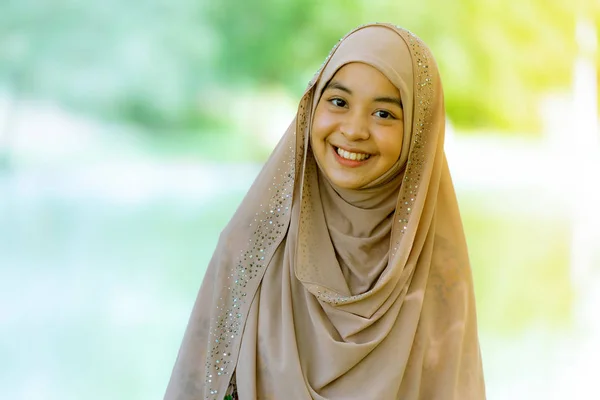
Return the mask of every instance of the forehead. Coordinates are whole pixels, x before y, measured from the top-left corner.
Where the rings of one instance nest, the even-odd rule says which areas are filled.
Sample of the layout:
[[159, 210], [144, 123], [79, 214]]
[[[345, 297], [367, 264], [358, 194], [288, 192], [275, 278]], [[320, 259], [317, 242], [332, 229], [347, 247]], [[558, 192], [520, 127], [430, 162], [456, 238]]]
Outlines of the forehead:
[[341, 86], [350, 90], [353, 95], [355, 91], [359, 93], [379, 93], [384, 92], [391, 95], [392, 94], [399, 95], [399, 90], [383, 73], [373, 66], [359, 62], [353, 62], [345, 65], [338, 69], [329, 82], [326, 88], [335, 88]]

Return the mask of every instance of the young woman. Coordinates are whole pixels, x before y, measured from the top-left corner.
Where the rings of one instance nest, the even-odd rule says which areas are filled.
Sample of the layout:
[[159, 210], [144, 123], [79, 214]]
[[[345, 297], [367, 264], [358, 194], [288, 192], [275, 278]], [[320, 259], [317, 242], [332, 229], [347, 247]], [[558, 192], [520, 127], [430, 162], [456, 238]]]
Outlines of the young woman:
[[358, 27], [339, 42], [308, 87], [299, 104], [297, 115], [224, 231], [205, 275], [165, 397], [169, 400], [216, 399], [363, 399], [450, 399], [485, 399], [471, 272], [459, 212], [443, 148], [445, 118], [442, 89], [437, 67], [429, 49], [412, 33], [385, 23]]

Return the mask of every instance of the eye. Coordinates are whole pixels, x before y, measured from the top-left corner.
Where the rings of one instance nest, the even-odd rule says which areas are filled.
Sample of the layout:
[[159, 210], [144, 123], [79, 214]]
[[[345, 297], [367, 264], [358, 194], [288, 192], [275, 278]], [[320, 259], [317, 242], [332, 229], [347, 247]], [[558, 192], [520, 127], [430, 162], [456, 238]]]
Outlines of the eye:
[[375, 112], [375, 114], [376, 116], [383, 119], [396, 119], [396, 117], [389, 112], [384, 110], [379, 110]]
[[333, 98], [329, 100], [330, 103], [337, 107], [344, 107], [348, 104], [343, 99], [337, 98]]

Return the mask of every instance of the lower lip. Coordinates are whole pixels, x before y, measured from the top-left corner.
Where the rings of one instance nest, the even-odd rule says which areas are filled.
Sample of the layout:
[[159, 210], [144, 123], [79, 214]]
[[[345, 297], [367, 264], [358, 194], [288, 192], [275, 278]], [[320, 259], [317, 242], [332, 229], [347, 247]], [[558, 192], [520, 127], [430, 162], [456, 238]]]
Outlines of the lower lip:
[[372, 154], [368, 159], [364, 160], [351, 160], [341, 157], [337, 152], [336, 148], [333, 146], [331, 146], [334, 156], [339, 163], [344, 166], [353, 168], [365, 165], [366, 163], [370, 161], [373, 156]]

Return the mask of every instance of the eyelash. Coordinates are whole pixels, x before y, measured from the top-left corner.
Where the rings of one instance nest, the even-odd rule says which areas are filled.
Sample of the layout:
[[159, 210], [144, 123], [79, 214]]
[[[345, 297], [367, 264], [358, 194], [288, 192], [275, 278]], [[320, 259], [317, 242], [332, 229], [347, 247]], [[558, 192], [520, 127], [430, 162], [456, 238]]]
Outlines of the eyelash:
[[[342, 99], [336, 97], [329, 100], [330, 103], [337, 107], [343, 107], [348, 103]], [[340, 101], [344, 103], [344, 105], [342, 105], [336, 104], [336, 101]]]
[[389, 116], [387, 117], [381, 117], [380, 115], [380, 118], [387, 119], [397, 119], [394, 115], [387, 111], [383, 110], [379, 110], [375, 112], [378, 113], [385, 113]]
[[[333, 106], [338, 107], [345, 107], [347, 104], [347, 102], [341, 98], [335, 97], [327, 101], [333, 105]], [[379, 118], [386, 119], [397, 119], [391, 112], [384, 110], [378, 110], [374, 113], [383, 113], [387, 114], [387, 117], [383, 117], [379, 116]], [[341, 105], [335, 103], [339, 101], [344, 103], [345, 104]]]

